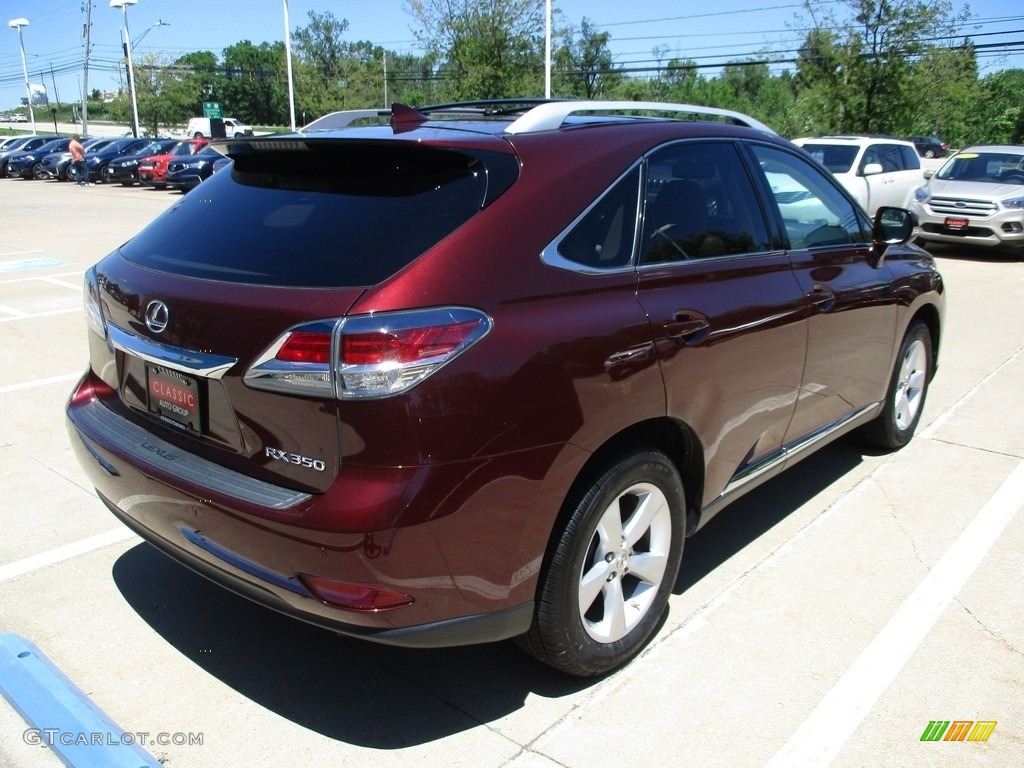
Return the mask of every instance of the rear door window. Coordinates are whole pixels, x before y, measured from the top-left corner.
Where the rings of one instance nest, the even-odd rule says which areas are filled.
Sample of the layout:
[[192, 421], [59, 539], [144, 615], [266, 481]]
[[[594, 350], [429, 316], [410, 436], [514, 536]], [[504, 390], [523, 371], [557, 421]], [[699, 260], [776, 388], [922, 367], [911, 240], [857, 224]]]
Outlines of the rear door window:
[[900, 145], [880, 143], [869, 146], [866, 150], [859, 170], [862, 174], [867, 164], [881, 164], [883, 173], [894, 173], [904, 169], [905, 164]]
[[656, 152], [649, 158], [643, 233], [641, 244], [641, 263], [653, 263], [761, 252], [771, 249], [766, 224], [751, 180], [733, 142], [688, 142], [671, 146]]

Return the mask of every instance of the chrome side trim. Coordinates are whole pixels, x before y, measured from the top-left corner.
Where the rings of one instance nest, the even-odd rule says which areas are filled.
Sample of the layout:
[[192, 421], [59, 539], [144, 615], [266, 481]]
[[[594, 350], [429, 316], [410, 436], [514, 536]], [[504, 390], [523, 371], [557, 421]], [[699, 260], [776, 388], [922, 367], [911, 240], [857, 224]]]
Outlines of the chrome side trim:
[[755, 464], [747, 467], [737, 473], [715, 501], [716, 505], [729, 496], [783, 463], [809, 451], [852, 422], [857, 420], [881, 404], [877, 402], [863, 407], [825, 426], [790, 445], [783, 448]]
[[110, 341], [114, 348], [138, 358], [185, 373], [220, 380], [239, 360], [235, 358], [190, 350], [143, 338], [109, 323], [107, 327]]
[[633, 242], [630, 259], [626, 264], [604, 268], [587, 265], [572, 261], [561, 255], [559, 248], [562, 242], [611, 192], [616, 186], [622, 182], [644, 162], [642, 158], [632, 165], [613, 182], [582, 212], [559, 233], [554, 240], [541, 251], [540, 258], [543, 263], [552, 267], [589, 276], [634, 272], [636, 268], [635, 263], [638, 238], [642, 220], [643, 204], [643, 191], [646, 183], [644, 172], [639, 175], [636, 193], [637, 203], [633, 226]]
[[[225, 468], [220, 465], [187, 452], [157, 437], [113, 412], [100, 402], [95, 400], [83, 405], [71, 407], [67, 413], [82, 438], [96, 442], [126, 456], [133, 466], [172, 475], [186, 482], [209, 488], [212, 492], [250, 504], [276, 510], [284, 510], [309, 500], [312, 495], [274, 485]], [[108, 461], [100, 463], [108, 473], [117, 468]], [[87, 448], [95, 455], [95, 451], [86, 443]]]

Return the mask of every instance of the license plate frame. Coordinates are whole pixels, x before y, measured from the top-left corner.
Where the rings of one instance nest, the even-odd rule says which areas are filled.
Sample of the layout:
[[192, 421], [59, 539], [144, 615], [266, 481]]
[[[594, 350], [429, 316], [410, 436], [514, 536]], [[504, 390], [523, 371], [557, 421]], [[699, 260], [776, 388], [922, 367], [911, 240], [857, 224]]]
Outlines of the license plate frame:
[[963, 233], [969, 226], [969, 220], [965, 217], [957, 217], [947, 216], [944, 221], [944, 227], [948, 230], [955, 233]]
[[202, 398], [199, 382], [197, 378], [172, 369], [146, 362], [146, 377], [147, 405], [150, 412], [159, 417], [163, 421], [197, 436], [202, 436]]

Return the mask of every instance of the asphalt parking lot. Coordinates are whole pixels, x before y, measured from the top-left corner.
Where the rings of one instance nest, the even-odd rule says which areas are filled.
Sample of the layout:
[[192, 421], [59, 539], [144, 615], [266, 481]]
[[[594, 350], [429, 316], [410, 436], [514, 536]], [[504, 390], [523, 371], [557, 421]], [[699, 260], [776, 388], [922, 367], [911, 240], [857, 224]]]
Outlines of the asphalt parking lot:
[[[590, 768], [593, 764], [638, 766], [899, 768], [1020, 765], [1024, 744], [1024, 427], [1024, 262], [984, 253], [936, 251], [948, 288], [948, 310], [938, 369], [917, 439], [897, 454], [868, 453], [854, 437], [842, 439], [741, 500], [688, 541], [679, 583], [663, 628], [645, 652], [624, 670], [600, 680], [565, 679], [522, 656], [511, 643], [436, 651], [393, 649], [340, 638], [250, 604], [172, 562], [123, 528], [98, 501], [75, 461], [63, 423], [63, 403], [86, 364], [86, 331], [81, 309], [82, 272], [178, 199], [177, 192], [0, 179], [0, 484], [0, 629], [32, 641], [90, 700], [167, 766], [463, 766], [475, 768]], [[9, 704], [0, 697], [0, 766], [57, 766], [61, 762]], [[933, 722], [994, 723], [986, 740], [921, 740]]]

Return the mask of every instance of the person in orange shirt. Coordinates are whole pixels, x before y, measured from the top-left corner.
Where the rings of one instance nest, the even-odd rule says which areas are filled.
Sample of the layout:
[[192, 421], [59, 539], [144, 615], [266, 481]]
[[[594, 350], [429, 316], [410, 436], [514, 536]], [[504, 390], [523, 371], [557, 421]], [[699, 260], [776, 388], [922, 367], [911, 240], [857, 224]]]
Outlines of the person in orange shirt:
[[84, 157], [84, 150], [79, 137], [76, 133], [69, 144], [68, 150], [71, 154], [75, 170], [75, 175], [79, 186], [85, 186], [89, 184], [89, 176]]

